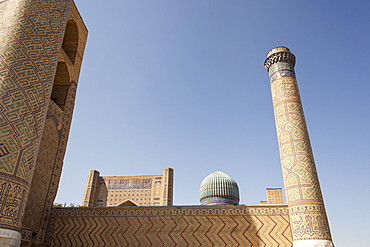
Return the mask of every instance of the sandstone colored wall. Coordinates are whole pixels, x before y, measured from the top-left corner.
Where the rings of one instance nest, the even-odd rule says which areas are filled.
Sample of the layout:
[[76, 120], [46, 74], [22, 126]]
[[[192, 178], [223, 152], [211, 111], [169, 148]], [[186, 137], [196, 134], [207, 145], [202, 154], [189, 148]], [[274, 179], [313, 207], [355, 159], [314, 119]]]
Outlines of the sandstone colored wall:
[[287, 206], [259, 206], [197, 206], [143, 207], [89, 208], [65, 208], [53, 209], [46, 241], [46, 246], [267, 246], [271, 247], [280, 246], [292, 246], [292, 241]]

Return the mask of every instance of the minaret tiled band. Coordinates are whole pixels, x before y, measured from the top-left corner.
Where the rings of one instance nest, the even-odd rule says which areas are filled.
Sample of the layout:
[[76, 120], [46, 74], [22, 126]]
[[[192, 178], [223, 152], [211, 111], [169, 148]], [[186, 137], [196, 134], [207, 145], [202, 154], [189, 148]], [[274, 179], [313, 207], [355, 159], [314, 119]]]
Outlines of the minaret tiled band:
[[293, 246], [333, 246], [331, 240], [331, 235], [326, 214], [310, 142], [297, 83], [294, 70], [295, 62], [295, 57], [287, 47], [278, 47], [269, 52], [264, 64], [269, 74], [277, 133], [286, 197], [290, 213], [290, 220], [293, 239]]

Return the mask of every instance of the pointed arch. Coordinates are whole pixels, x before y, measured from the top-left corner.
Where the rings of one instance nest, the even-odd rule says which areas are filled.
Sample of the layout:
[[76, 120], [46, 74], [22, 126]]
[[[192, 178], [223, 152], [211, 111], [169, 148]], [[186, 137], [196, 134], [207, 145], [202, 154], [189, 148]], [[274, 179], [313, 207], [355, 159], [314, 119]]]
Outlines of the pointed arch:
[[125, 200], [125, 201], [118, 205], [119, 206], [138, 206], [138, 205], [130, 200]]
[[58, 63], [55, 76], [51, 95], [51, 99], [63, 110], [64, 110], [64, 106], [66, 102], [67, 95], [69, 86], [70, 86], [70, 76], [67, 64], [64, 62], [58, 62]]
[[64, 51], [67, 55], [72, 63], [74, 64], [75, 62], [77, 52], [78, 44], [78, 30], [77, 23], [73, 20], [68, 20], [66, 27], [66, 28], [62, 45], [62, 47]]

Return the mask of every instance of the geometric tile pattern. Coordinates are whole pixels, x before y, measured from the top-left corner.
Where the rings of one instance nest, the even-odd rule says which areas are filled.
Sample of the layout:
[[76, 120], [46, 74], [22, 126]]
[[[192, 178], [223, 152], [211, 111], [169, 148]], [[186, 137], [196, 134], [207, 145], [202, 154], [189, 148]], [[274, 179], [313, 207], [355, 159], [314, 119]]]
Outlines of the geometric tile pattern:
[[[49, 221], [52, 205], [56, 195], [62, 169], [74, 107], [77, 86], [87, 35], [87, 30], [79, 13], [74, 3], [72, 2], [69, 13], [67, 24], [65, 28], [62, 46], [58, 60], [51, 97], [48, 107], [47, 118], [44, 126], [37, 159], [24, 216], [24, 220], [22, 224], [22, 245], [38, 245], [43, 243], [46, 229]], [[63, 87], [62, 93], [58, 88]]]
[[267, 203], [270, 204], [284, 204], [282, 192], [282, 189], [280, 188], [268, 188], [266, 189]]
[[138, 203], [138, 205], [141, 205], [146, 206], [151, 205], [151, 197], [152, 191], [150, 190], [129, 190], [120, 192], [112, 191], [108, 192], [107, 201], [107, 206], [114, 206], [118, 205], [124, 201], [125, 200], [129, 200]]
[[[25, 210], [21, 233], [22, 235], [22, 245], [27, 245], [37, 246], [43, 243], [47, 227], [50, 217], [52, 205], [56, 195], [63, 164], [75, 102], [77, 85], [87, 36], [87, 30], [79, 13], [73, 1], [69, 10], [67, 25], [65, 26], [62, 47], [59, 52], [59, 56], [52, 88], [51, 99], [48, 104], [46, 121], [44, 125], [40, 144], [28, 199]], [[58, 91], [59, 87], [64, 87], [63, 92]]]
[[269, 71], [273, 104], [283, 176], [286, 196], [290, 212], [290, 222], [292, 229], [293, 240], [311, 240], [316, 239], [331, 240], [331, 236], [325, 210], [311, 146], [299, 92], [297, 83], [294, 72], [295, 58], [293, 54], [286, 48], [286, 50], [280, 50], [276, 53], [272, 53], [265, 61], [265, 67]]
[[[32, 182], [22, 225], [22, 235], [26, 226], [29, 229], [31, 237], [35, 233], [40, 226], [41, 220], [43, 215], [45, 200], [47, 196], [50, 182], [49, 179], [53, 171], [54, 160], [58, 149], [59, 139], [58, 131], [59, 121], [50, 114], [48, 112], [48, 115], [44, 125], [44, 130], [43, 132], [36, 164]], [[33, 187], [37, 187], [37, 191], [34, 191]]]
[[63, 32], [71, 1], [67, 0], [45, 0], [41, 1], [19, 0], [9, 0], [0, 2], [0, 77], [1, 81], [0, 94], [0, 206], [0, 228], [4, 228], [19, 231], [25, 205], [36, 160], [36, 156], [46, 115], [47, 107], [50, 96], [56, 66], [63, 36]]
[[[77, 85], [73, 82], [69, 88], [66, 101], [66, 107], [63, 112], [53, 101], [50, 101], [47, 117], [40, 146], [40, 150], [37, 159], [37, 163], [35, 168], [34, 179], [32, 182], [30, 193], [26, 207], [25, 218], [22, 227], [22, 240], [31, 240], [32, 233], [37, 233], [37, 242], [43, 242], [51, 211], [50, 210], [56, 195], [61, 173], [68, 137], [74, 105]], [[53, 122], [54, 130], [55, 134], [50, 133], [47, 126], [52, 125], [51, 122]]]
[[89, 208], [69, 208], [53, 209], [45, 246], [254, 246], [267, 246], [271, 247], [280, 246], [292, 247], [292, 240], [289, 223], [289, 219], [287, 206], [183, 206], [179, 207], [165, 207]]
[[77, 85], [73, 80], [70, 85], [66, 99], [66, 106], [64, 111], [60, 111], [58, 106], [54, 103], [49, 105], [49, 112], [53, 112], [61, 121], [59, 133], [59, 140], [57, 152], [55, 158], [55, 162], [52, 168], [52, 174], [49, 178], [49, 186], [47, 195], [45, 201], [41, 225], [40, 226], [40, 231], [38, 235], [38, 241], [43, 242], [47, 225], [48, 224], [52, 206], [57, 193], [58, 188], [62, 170], [64, 158], [68, 140], [71, 124], [71, 122], [75, 104]]

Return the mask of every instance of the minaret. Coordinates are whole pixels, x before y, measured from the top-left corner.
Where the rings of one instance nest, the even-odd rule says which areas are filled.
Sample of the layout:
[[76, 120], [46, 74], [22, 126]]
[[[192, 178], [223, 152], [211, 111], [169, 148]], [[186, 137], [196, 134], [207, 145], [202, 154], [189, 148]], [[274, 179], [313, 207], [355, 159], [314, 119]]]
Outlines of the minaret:
[[86, 183], [82, 205], [84, 207], [96, 207], [97, 199], [97, 195], [99, 187], [99, 175], [100, 175], [99, 171], [94, 170], [90, 170], [88, 173], [88, 177]]
[[173, 180], [174, 170], [171, 168], [165, 168], [163, 172], [163, 178], [164, 182], [163, 187], [163, 200], [162, 205], [165, 206], [172, 206], [173, 204]]
[[278, 140], [286, 197], [290, 213], [290, 222], [293, 240], [293, 247], [332, 247], [333, 245], [330, 231], [318, 178], [304, 115], [297, 83], [294, 70], [295, 62], [295, 57], [287, 47], [277, 47], [268, 53], [264, 65], [269, 73], [274, 111]]

